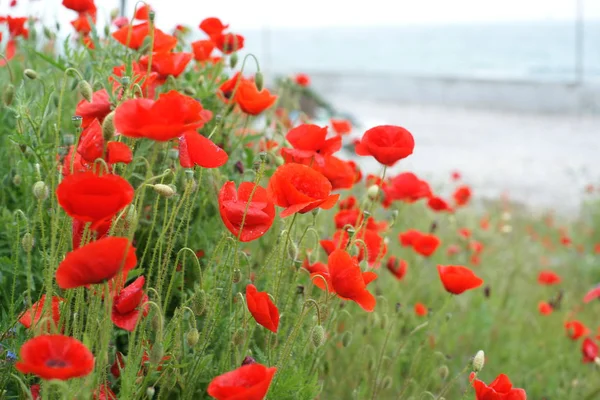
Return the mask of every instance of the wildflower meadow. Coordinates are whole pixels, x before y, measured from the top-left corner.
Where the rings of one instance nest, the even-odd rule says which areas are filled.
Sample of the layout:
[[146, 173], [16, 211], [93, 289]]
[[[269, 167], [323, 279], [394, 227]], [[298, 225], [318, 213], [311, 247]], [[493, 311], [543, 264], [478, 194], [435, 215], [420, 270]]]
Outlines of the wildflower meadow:
[[[283, 399], [582, 400], [600, 399], [598, 344], [600, 218], [593, 185], [580, 215], [564, 217], [547, 210], [527, 210], [504, 198], [483, 202], [458, 170], [444, 182], [428, 182], [402, 167], [403, 161], [419, 150], [419, 135], [409, 127], [385, 125], [360, 128], [328, 107], [328, 123], [315, 122], [301, 107], [302, 100], [314, 96], [308, 75], [265, 78], [255, 55], [240, 55], [245, 39], [223, 19], [199, 15], [198, 26], [161, 31], [160, 18], [147, 3], [139, 2], [134, 15], [122, 16], [89, 0], [63, 0], [62, 5], [72, 11], [71, 35], [59, 40], [56, 28], [26, 16], [2, 16], [0, 145], [0, 399], [202, 399], [237, 400]], [[381, 166], [377, 174], [361, 173], [361, 159], [375, 159]], [[95, 25], [98, 14], [110, 16], [108, 26]], [[357, 141], [349, 138], [360, 129]]]

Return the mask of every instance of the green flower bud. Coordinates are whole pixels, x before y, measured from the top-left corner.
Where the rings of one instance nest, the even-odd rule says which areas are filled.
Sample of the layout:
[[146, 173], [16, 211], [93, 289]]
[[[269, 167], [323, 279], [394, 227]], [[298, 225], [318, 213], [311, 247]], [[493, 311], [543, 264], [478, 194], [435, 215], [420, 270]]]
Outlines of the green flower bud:
[[449, 374], [449, 368], [445, 365], [443, 365], [439, 367], [438, 371], [439, 375], [442, 380], [446, 380], [448, 378]]
[[79, 80], [78, 88], [80, 93], [84, 99], [91, 103], [92, 102], [93, 90], [90, 84], [85, 80], [81, 80], [80, 82]]
[[31, 233], [28, 232], [23, 235], [21, 242], [24, 251], [28, 253], [31, 252], [34, 246], [35, 242], [35, 240]]
[[345, 331], [342, 337], [342, 343], [344, 347], [348, 347], [351, 344], [353, 336], [352, 332], [348, 331]]
[[25, 76], [31, 80], [34, 80], [38, 78], [38, 75], [36, 71], [32, 69], [25, 69], [23, 72]]
[[154, 184], [153, 187], [154, 191], [163, 197], [168, 198], [172, 197], [175, 193], [175, 191], [171, 186], [162, 184]]
[[230, 66], [232, 69], [235, 68], [238, 62], [238, 55], [236, 51], [235, 53], [231, 54], [230, 60]]
[[381, 389], [384, 390], [391, 388], [393, 382], [391, 376], [385, 376], [382, 381], [381, 384]]
[[150, 363], [155, 366], [158, 366], [162, 360], [164, 353], [164, 349], [162, 343], [158, 342], [160, 343], [155, 343], [151, 350], [150, 349], [149, 359]]
[[179, 153], [178, 149], [170, 148], [167, 153], [167, 157], [172, 160], [178, 160], [179, 158]]
[[313, 328], [313, 330], [311, 334], [311, 341], [313, 345], [317, 348], [323, 345], [325, 341], [325, 332], [324, 328], [320, 325], [318, 325]]
[[15, 186], [19, 186], [22, 182], [22, 179], [20, 175], [15, 175], [12, 180], [12, 182]]
[[33, 193], [36, 198], [41, 201], [45, 200], [48, 198], [49, 194], [49, 190], [46, 184], [42, 181], [37, 181], [33, 186]]
[[66, 134], [62, 136], [63, 142], [63, 144], [66, 146], [74, 145], [75, 139], [74, 135], [70, 134]]
[[183, 89], [184, 94], [188, 95], [189, 96], [195, 96], [196, 94], [196, 90], [192, 87], [188, 86]]
[[113, 21], [118, 17], [120, 12], [119, 8], [112, 8], [110, 12], [110, 17], [111, 21]]
[[258, 90], [261, 91], [263, 88], [264, 82], [264, 78], [263, 74], [259, 71], [255, 73], [255, 84]]
[[201, 289], [196, 293], [192, 306], [194, 313], [199, 316], [203, 314], [206, 308], [207, 300], [206, 292], [205, 291]]
[[239, 268], [235, 268], [233, 272], [232, 281], [234, 283], [238, 283], [241, 281], [242, 275], [241, 271]]
[[472, 363], [472, 370], [475, 372], [480, 372], [484, 366], [485, 360], [485, 355], [483, 350], [479, 350], [475, 355], [473, 358]]
[[199, 340], [199, 336], [200, 336], [198, 331], [196, 328], [192, 328], [188, 333], [187, 332], [186, 339], [188, 346], [193, 347], [197, 344]]
[[81, 128], [82, 124], [82, 117], [78, 115], [74, 115], [71, 119], [73, 126], [77, 129]]
[[15, 89], [13, 85], [12, 84], [8, 84], [3, 94], [3, 100], [4, 104], [8, 106], [8, 105], [12, 104], [12, 103], [14, 96]]

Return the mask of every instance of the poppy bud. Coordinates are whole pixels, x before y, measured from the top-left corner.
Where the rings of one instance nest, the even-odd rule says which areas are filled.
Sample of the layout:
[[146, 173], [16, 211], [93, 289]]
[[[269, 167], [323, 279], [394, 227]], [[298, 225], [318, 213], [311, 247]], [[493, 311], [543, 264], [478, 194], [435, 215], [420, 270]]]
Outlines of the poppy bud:
[[319, 208], [316, 208], [311, 211], [311, 212], [314, 217], [315, 217], [319, 214], [320, 210]]
[[102, 132], [104, 140], [108, 142], [109, 141], [113, 138], [115, 133], [114, 118], [115, 112], [113, 111], [106, 116], [102, 124]]
[[381, 389], [384, 390], [391, 388], [393, 382], [391, 376], [387, 375], [389, 376], [384, 377], [384, 378], [381, 383]]
[[34, 238], [31, 234], [31, 233], [28, 232], [23, 235], [21, 243], [23, 248], [25, 252], [29, 253], [33, 249], [35, 242]]
[[148, 15], [149, 17], [149, 21], [153, 23], [155, 19], [155, 12], [152, 10], [150, 10]]
[[64, 145], [67, 146], [74, 144], [75, 139], [73, 135], [71, 134], [66, 134], [62, 136], [63, 142]]
[[348, 347], [351, 344], [353, 336], [352, 332], [348, 331], [345, 331], [342, 337], [342, 343], [344, 347]]
[[485, 355], [483, 350], [479, 350], [475, 355], [473, 358], [472, 363], [472, 370], [475, 372], [480, 372], [484, 366], [485, 359]]
[[242, 362], [241, 366], [255, 364], [257, 363], [255, 359], [254, 358], [250, 356], [246, 356]]
[[90, 84], [85, 80], [81, 80], [78, 85], [78, 88], [80, 93], [84, 99], [91, 103], [92, 102], [93, 90]]
[[233, 272], [232, 281], [234, 283], [238, 283], [241, 281], [242, 275], [241, 271], [239, 268], [235, 268]]
[[192, 97], [196, 95], [196, 90], [193, 88], [188, 86], [183, 89], [183, 93], [189, 96], [193, 96]]
[[297, 258], [298, 250], [299, 252], [298, 247], [294, 242], [295, 241], [290, 241], [287, 249], [288, 251], [288, 256], [293, 260]]
[[232, 336], [232, 343], [235, 345], [241, 345], [244, 341], [244, 332], [243, 328], [239, 328]]
[[110, 20], [113, 21], [119, 16], [120, 10], [117, 8], [112, 8], [110, 12]]
[[284, 164], [285, 162], [285, 161], [282, 156], [278, 156], [276, 157], [275, 158], [275, 162], [277, 166], [280, 166]]
[[194, 328], [188, 332], [186, 336], [186, 339], [188, 346], [193, 347], [198, 343], [199, 339], [199, 334], [198, 329]]
[[325, 332], [324, 328], [320, 325], [316, 325], [313, 329], [311, 336], [311, 340], [313, 345], [317, 348], [321, 346], [325, 341]]
[[259, 71], [257, 71], [255, 75], [255, 83], [256, 87], [260, 92], [263, 88], [264, 82], [264, 78], [262, 73]]
[[232, 54], [231, 53], [230, 62], [230, 66], [233, 70], [235, 68], [238, 62], [238, 56], [236, 52]]
[[109, 25], [105, 25], [104, 28], [104, 35], [107, 36], [110, 34], [110, 27]]
[[25, 69], [24, 72], [23, 72], [26, 77], [32, 80], [34, 80], [38, 78], [38, 75], [36, 71], [32, 69]]
[[446, 380], [448, 378], [449, 374], [449, 368], [445, 365], [441, 365], [443, 366], [439, 367], [438, 372], [442, 380]]
[[160, 195], [166, 198], [170, 198], [171, 197], [175, 194], [175, 190], [170, 186], [162, 184], [154, 184], [153, 187], [154, 191]]
[[52, 40], [54, 38], [54, 34], [53, 33], [49, 28], [45, 27], [43, 29], [43, 33], [45, 37], [49, 40]]
[[3, 100], [4, 104], [8, 106], [12, 103], [14, 96], [14, 92], [15, 90], [13, 85], [9, 84], [6, 88], [3, 95]]
[[325, 321], [328, 319], [330, 312], [330, 308], [325, 306], [324, 304], [320, 304], [319, 307], [321, 315], [321, 322]]
[[19, 175], [15, 175], [12, 180], [12, 182], [15, 186], [19, 186], [21, 184], [22, 180], [21, 176]]
[[241, 161], [237, 161], [234, 166], [235, 171], [236, 171], [241, 174], [245, 173], [244, 172], [244, 167], [242, 162]]
[[49, 194], [49, 190], [46, 184], [42, 181], [37, 181], [33, 186], [33, 193], [36, 198], [41, 201], [42, 201], [48, 198]]
[[379, 192], [379, 186], [375, 185], [372, 185], [368, 188], [367, 193], [367, 194], [370, 200], [374, 201], [377, 199]]
[[204, 290], [199, 290], [196, 294], [193, 304], [193, 310], [195, 314], [199, 316], [203, 314], [205, 310], [206, 306], [207, 300], [206, 294]]
[[172, 160], [177, 160], [179, 157], [179, 152], [177, 149], [171, 148], [173, 149], [169, 149], [167, 153], [167, 157]]
[[155, 393], [155, 388], [153, 387], [148, 387], [146, 390], [147, 397], [150, 399], [152, 399], [154, 397]]
[[164, 349], [162, 343], [159, 342], [154, 344], [154, 345], [150, 351], [149, 358], [150, 363], [154, 365], [154, 366], [158, 366], [162, 359], [164, 354]]

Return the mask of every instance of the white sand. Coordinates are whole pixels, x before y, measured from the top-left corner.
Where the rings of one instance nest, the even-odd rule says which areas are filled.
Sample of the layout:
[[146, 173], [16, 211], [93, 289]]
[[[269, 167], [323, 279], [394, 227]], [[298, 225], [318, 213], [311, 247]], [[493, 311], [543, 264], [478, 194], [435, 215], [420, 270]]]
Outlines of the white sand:
[[[365, 129], [382, 124], [402, 125], [413, 133], [416, 143], [414, 154], [393, 168], [392, 173], [409, 170], [429, 179], [435, 185], [448, 183], [451, 170], [461, 171], [465, 182], [473, 187], [475, 195], [481, 198], [496, 198], [505, 192], [514, 200], [524, 203], [537, 210], [552, 208], [562, 213], [576, 213], [585, 195], [584, 188], [586, 184], [598, 182], [600, 175], [600, 116], [566, 115], [538, 115], [466, 109], [452, 109], [433, 106], [418, 106], [383, 104], [338, 97], [330, 99], [338, 110], [357, 116], [363, 127], [353, 134], [360, 136]], [[381, 167], [372, 159], [366, 159], [361, 164], [366, 172], [378, 173]], [[451, 189], [446, 185], [440, 194], [447, 195]]]

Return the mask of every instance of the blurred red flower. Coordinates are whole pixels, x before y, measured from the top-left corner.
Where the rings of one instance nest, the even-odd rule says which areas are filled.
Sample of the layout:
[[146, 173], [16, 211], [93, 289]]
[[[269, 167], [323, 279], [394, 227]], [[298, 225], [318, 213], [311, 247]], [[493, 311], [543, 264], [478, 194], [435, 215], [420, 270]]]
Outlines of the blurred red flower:
[[567, 334], [572, 340], [576, 340], [582, 337], [589, 335], [590, 331], [584, 324], [577, 320], [573, 320], [565, 322], [564, 326], [567, 332]]
[[233, 181], [229, 181], [223, 185], [218, 195], [220, 216], [223, 222], [229, 231], [243, 242], [247, 242], [257, 239], [265, 234], [269, 230], [273, 223], [275, 216], [275, 207], [264, 188], [251, 182], [242, 182], [237, 190]]
[[455, 203], [456, 206], [462, 206], [466, 205], [469, 201], [471, 197], [471, 190], [469, 186], [464, 185], [457, 188], [454, 193], [453, 196]]
[[51, 305], [47, 311], [46, 315], [42, 316], [46, 297], [44, 293], [37, 302], [33, 304], [31, 308], [26, 311], [20, 316], [19, 321], [22, 325], [28, 328], [38, 324], [41, 319], [49, 319], [47, 322], [47, 331], [52, 331], [53, 328], [52, 323], [56, 329], [57, 328], [60, 320], [60, 303], [66, 300], [57, 296], [52, 296]]
[[[112, 34], [113, 38], [122, 44], [134, 50], [139, 50], [142, 46], [146, 37], [149, 37], [150, 31], [149, 22], [145, 22], [140, 24], [131, 26], [129, 25], [124, 26]], [[166, 34], [158, 28], [154, 28], [154, 39], [153, 52], [167, 52], [172, 50], [177, 44], [177, 38], [171, 35]]]
[[388, 259], [386, 265], [387, 269], [392, 273], [397, 280], [402, 280], [406, 274], [408, 266], [407, 262], [405, 260], [401, 260], [394, 256], [393, 256]]
[[108, 93], [105, 88], [95, 92], [92, 94], [92, 103], [84, 99], [79, 102], [74, 114], [82, 117], [82, 128], [87, 128], [96, 118], [101, 124], [104, 119], [111, 111], [111, 106]]
[[453, 210], [451, 206], [443, 199], [439, 197], [434, 196], [434, 197], [429, 198], [427, 205], [431, 210], [439, 212], [453, 212]]
[[277, 99], [277, 96], [271, 94], [266, 88], [259, 91], [254, 82], [246, 79], [242, 79], [237, 88], [235, 95], [235, 101], [244, 113], [251, 115], [258, 115], [273, 105]]
[[421, 316], [425, 316], [428, 314], [428, 310], [426, 306], [424, 304], [420, 303], [416, 303], [414, 307], [414, 312], [415, 310], [416, 315]]
[[93, 0], [63, 0], [62, 3], [63, 6], [79, 13], [86, 13], [96, 14], [96, 7]]
[[24, 343], [20, 350], [20, 356], [21, 360], [16, 363], [16, 368], [24, 374], [31, 373], [43, 379], [50, 380], [50, 379], [67, 380], [73, 378], [85, 376], [92, 372], [94, 365], [94, 359], [93, 355], [85, 345], [77, 340], [71, 337], [60, 335], [40, 335]]
[[255, 363], [242, 366], [239, 368], [216, 377], [210, 382], [207, 391], [209, 395], [217, 400], [263, 400], [268, 392], [273, 377], [277, 370], [275, 367], [268, 368], [261, 364]]
[[538, 304], [538, 310], [541, 315], [549, 315], [553, 312], [553, 308], [552, 305], [547, 302], [543, 301]]
[[199, 25], [200, 29], [210, 36], [221, 33], [230, 26], [228, 25], [224, 25], [219, 18], [213, 17], [208, 17], [203, 20]]
[[324, 163], [323, 167], [314, 164], [312, 167], [320, 172], [329, 180], [332, 185], [332, 190], [343, 189], [351, 189], [356, 181], [356, 173], [354, 168], [348, 161], [342, 160], [334, 156], [328, 156], [324, 158]]
[[593, 340], [589, 338], [585, 338], [582, 343], [582, 347], [581, 349], [583, 357], [583, 363], [590, 363], [595, 362], [598, 357], [598, 346]]
[[304, 87], [306, 87], [310, 85], [310, 78], [307, 74], [301, 73], [299, 73], [295, 76], [294, 80], [297, 85]]
[[202, 62], [209, 60], [211, 58], [211, 54], [215, 47], [215, 43], [211, 40], [199, 40], [191, 43], [193, 54], [194, 52], [194, 60]]
[[286, 138], [293, 148], [281, 148], [281, 154], [287, 163], [293, 162], [307, 164], [311, 164], [313, 161], [322, 167], [325, 165], [325, 157], [333, 154], [341, 148], [341, 137], [336, 136], [327, 140], [328, 127], [322, 127], [311, 124], [302, 124], [288, 131]]
[[399, 234], [399, 238], [400, 244], [404, 247], [406, 247], [413, 246], [416, 240], [421, 237], [422, 233], [414, 229], [409, 229], [408, 231], [402, 232]]
[[471, 270], [463, 266], [448, 266], [438, 265], [437, 269], [442, 283], [447, 292], [457, 295], [469, 290], [477, 288], [483, 284], [483, 280], [475, 275]]
[[391, 179], [388, 186], [384, 187], [385, 201], [388, 204], [396, 200], [408, 202], [414, 202], [424, 198], [428, 198], [432, 196], [432, 193], [429, 184], [425, 181], [418, 178], [414, 173], [406, 172], [407, 173], [402, 173]]
[[275, 333], [277, 332], [279, 323], [279, 312], [276, 306], [266, 292], [259, 292], [253, 284], [249, 284], [246, 288], [246, 300], [248, 309], [258, 324]]
[[344, 135], [348, 134], [352, 131], [352, 127], [351, 123], [347, 120], [343, 119], [335, 119], [331, 118], [330, 121], [333, 130], [336, 134], [340, 135]]
[[331, 183], [322, 174], [307, 166], [299, 164], [284, 164], [277, 169], [270, 179], [267, 189], [269, 195], [277, 206], [285, 208], [281, 215], [282, 219], [297, 212], [304, 213], [317, 208], [329, 209], [333, 207], [339, 198], [339, 194], [334, 195], [330, 195], [332, 188]]
[[200, 128], [212, 118], [212, 113], [204, 109], [198, 101], [173, 90], [165, 94], [161, 94], [156, 101], [150, 99], [140, 98], [125, 101], [115, 110], [114, 124], [116, 129], [125, 136], [136, 138], [146, 138], [158, 141], [167, 141], [180, 136], [189, 131], [193, 131]]
[[370, 129], [365, 132], [361, 140], [356, 146], [355, 150], [357, 155], [366, 156], [372, 156], [379, 162], [387, 166], [392, 166], [398, 161], [411, 155], [414, 149], [414, 140], [412, 134], [402, 127], [387, 125], [382, 125]]
[[545, 271], [541, 271], [538, 276], [538, 283], [544, 285], [553, 285], [557, 284], [561, 282], [561, 279], [559, 275], [552, 271], [546, 270]]
[[151, 11], [153, 11], [149, 4], [143, 4], [143, 5], [139, 7], [136, 11], [134, 15], [134, 18], [140, 20], [149, 20], [149, 15]]
[[244, 45], [244, 37], [240, 35], [231, 33], [218, 33], [210, 36], [212, 40], [220, 51], [225, 54], [230, 54], [242, 49], [243, 49]]
[[[162, 80], [166, 79], [169, 75], [177, 77], [184, 71], [186, 67], [193, 57], [192, 53], [178, 52], [175, 53], [163, 52], [161, 53], [154, 53], [152, 56], [152, 61], [151, 70], [158, 73], [160, 79]], [[141, 66], [147, 69], [149, 61], [150, 61], [149, 56], [143, 56], [139, 61]]]
[[433, 234], [421, 234], [413, 243], [413, 248], [416, 252], [425, 257], [431, 256], [437, 249], [441, 242], [439, 238]]
[[66, 289], [101, 283], [113, 278], [120, 272], [126, 272], [132, 269], [137, 263], [137, 258], [135, 253], [135, 249], [131, 243], [127, 238], [119, 237], [106, 237], [90, 243], [82, 247], [68, 253], [62, 262], [60, 263], [56, 272], [56, 280], [60, 288]]

